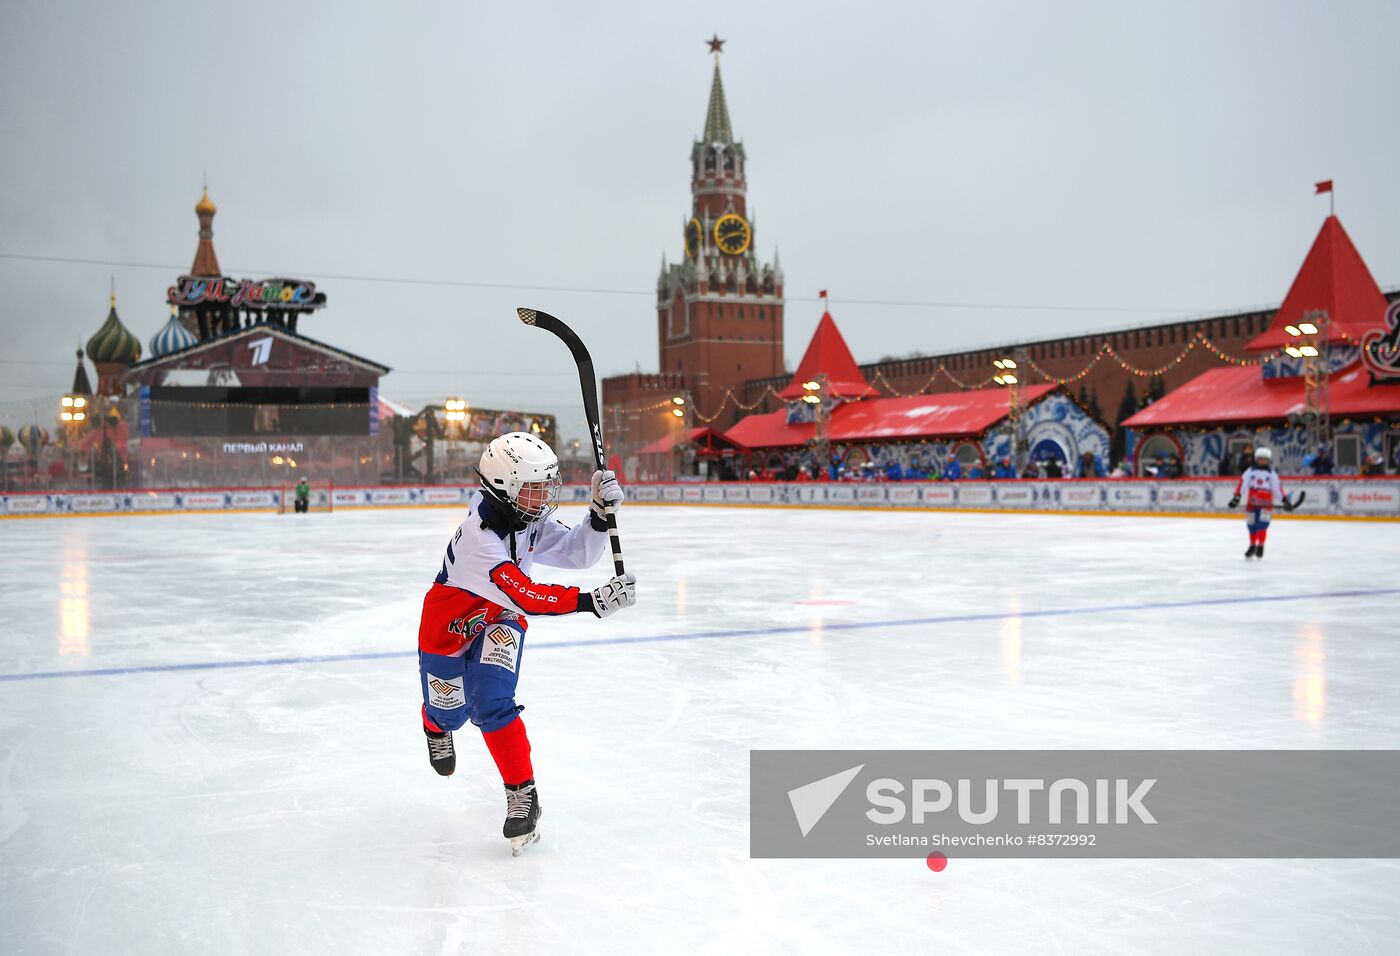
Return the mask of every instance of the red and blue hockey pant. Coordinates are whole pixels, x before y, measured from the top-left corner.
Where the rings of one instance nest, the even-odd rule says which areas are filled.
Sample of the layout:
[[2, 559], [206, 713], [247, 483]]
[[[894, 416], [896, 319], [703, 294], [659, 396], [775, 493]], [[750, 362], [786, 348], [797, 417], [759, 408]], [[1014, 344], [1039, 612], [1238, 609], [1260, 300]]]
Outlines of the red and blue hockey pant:
[[1246, 510], [1246, 521], [1251, 545], [1264, 545], [1272, 517], [1272, 509], [1267, 507], [1255, 507]]
[[527, 625], [523, 617], [507, 611], [452, 614], [463, 607], [458, 595], [477, 599], [465, 592], [436, 584], [425, 600], [419, 640], [420, 684], [423, 696], [422, 721], [426, 731], [456, 731], [469, 721], [479, 728], [506, 784], [516, 785], [533, 777], [528, 736], [515, 697]]

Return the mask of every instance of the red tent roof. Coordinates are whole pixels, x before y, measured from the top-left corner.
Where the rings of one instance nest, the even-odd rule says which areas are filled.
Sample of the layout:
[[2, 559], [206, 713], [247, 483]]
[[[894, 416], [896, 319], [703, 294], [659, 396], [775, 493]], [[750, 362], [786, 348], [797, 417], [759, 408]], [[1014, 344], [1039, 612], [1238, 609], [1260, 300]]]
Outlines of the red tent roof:
[[[978, 436], [1006, 417], [1009, 411], [1007, 391], [1001, 389], [981, 389], [901, 398], [883, 398], [841, 405], [833, 412], [828, 428], [828, 440], [840, 442], [911, 440], [923, 438], [950, 438]], [[780, 447], [803, 445], [814, 436], [815, 426], [810, 423], [787, 425], [785, 410], [745, 417], [727, 432], [728, 437], [751, 448]], [[1020, 396], [1025, 404], [1036, 402], [1057, 388], [1052, 383], [1022, 387]]]
[[825, 374], [827, 394], [840, 398], [862, 398], [879, 396], [879, 391], [868, 385], [829, 312], [824, 312], [790, 384], [777, 394], [787, 400], [800, 398], [807, 393], [801, 384], [814, 379]]
[[749, 448], [767, 448], [803, 445], [815, 436], [815, 426], [811, 423], [789, 425], [786, 420], [787, 413], [784, 408], [770, 413], [749, 415], [739, 421], [725, 433], [729, 438]]
[[[1257, 367], [1227, 367], [1207, 371], [1125, 420], [1123, 424], [1138, 429], [1155, 429], [1183, 425], [1208, 424], [1220, 422], [1259, 422], [1284, 420], [1291, 413], [1301, 411], [1305, 404], [1303, 379], [1299, 377], [1263, 379]], [[1329, 384], [1329, 409], [1332, 416], [1363, 415], [1400, 415], [1400, 385], [1369, 385], [1369, 375], [1358, 362], [1333, 374]]]
[[[883, 399], [840, 406], [833, 415], [829, 432], [831, 440], [842, 441], [897, 440], [930, 437], [954, 437], [980, 435], [1009, 414], [1009, 396], [1005, 389], [998, 388]], [[1053, 383], [1021, 387], [1021, 401], [1028, 405], [1056, 389]]]
[[[706, 427], [696, 427], [688, 430], [682, 442], [698, 444], [701, 455], [707, 452], [714, 454], [731, 449], [742, 451], [746, 449], [735, 441], [731, 436]], [[638, 450], [638, 455], [650, 455], [665, 454], [671, 451], [675, 443], [674, 435], [668, 434]]]
[[1254, 351], [1275, 350], [1285, 345], [1292, 338], [1284, 331], [1285, 326], [1303, 321], [1303, 313], [1314, 310], [1326, 310], [1331, 320], [1330, 339], [1346, 338], [1359, 342], [1364, 332], [1381, 327], [1388, 302], [1336, 216], [1329, 216], [1325, 221], [1284, 300], [1268, 329], [1251, 341], [1246, 348]]

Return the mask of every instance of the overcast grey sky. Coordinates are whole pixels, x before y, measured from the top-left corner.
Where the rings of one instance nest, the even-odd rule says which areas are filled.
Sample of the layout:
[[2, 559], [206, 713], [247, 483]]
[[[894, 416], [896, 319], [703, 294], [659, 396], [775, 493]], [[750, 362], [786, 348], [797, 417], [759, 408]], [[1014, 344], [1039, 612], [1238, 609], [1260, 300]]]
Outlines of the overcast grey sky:
[[[1399, 4], [1393, 2], [679, 3], [637, 0], [597, 3], [64, 3], [4, 0], [0, 16], [0, 422], [53, 421], [51, 402], [71, 381], [74, 351], [104, 320], [109, 276], [115, 274], [121, 318], [145, 344], [168, 316], [163, 291], [194, 257], [201, 172], [217, 205], [215, 244], [226, 274], [314, 278], [331, 304], [302, 331], [393, 367], [383, 393], [413, 407], [443, 397], [556, 412], [567, 435], [582, 432], [575, 380], [565, 350], [514, 321], [516, 304], [547, 308], [580, 329], [602, 374], [658, 367], [653, 292], [661, 257], [679, 258], [689, 203], [689, 148], [702, 127], [712, 68], [704, 38], [727, 38], [722, 65], [734, 129], [749, 154], [749, 196], [762, 258], [780, 249], [788, 287], [786, 354], [795, 365], [820, 317], [817, 289], [831, 289], [833, 312], [858, 361], [1111, 327], [1280, 302], [1327, 211], [1312, 182], [1335, 179], [1338, 213], [1383, 288], [1400, 284]], [[15, 255], [161, 264], [161, 268], [28, 261]], [[466, 287], [331, 278], [359, 276], [483, 283]]]

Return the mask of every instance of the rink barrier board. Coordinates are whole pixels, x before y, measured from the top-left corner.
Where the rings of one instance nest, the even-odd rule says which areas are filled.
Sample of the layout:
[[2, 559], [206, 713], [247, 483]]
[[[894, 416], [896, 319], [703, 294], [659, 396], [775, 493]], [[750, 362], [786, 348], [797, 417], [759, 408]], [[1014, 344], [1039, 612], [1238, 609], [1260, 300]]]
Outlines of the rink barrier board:
[[[983, 508], [917, 507], [892, 508], [887, 506], [820, 504], [802, 506], [754, 503], [723, 503], [699, 506], [775, 510], [794, 510], [799, 507], [812, 511], [837, 511], [841, 512], [892, 511], [926, 514], [976, 514], [1003, 515], [1016, 512], [1009, 509]], [[142, 517], [185, 516], [193, 514], [273, 514], [266, 508], [246, 509], [187, 511], [113, 511], [59, 512], [28, 514], [0, 514], [0, 519], [22, 520], [31, 519], [88, 517]], [[1242, 520], [1243, 512], [1180, 512], [1061, 510], [1041, 509], [1030, 513], [1044, 516], [1067, 517], [1155, 517], [1230, 520]], [[1400, 516], [1305, 514], [1280, 513], [1275, 515], [1275, 520], [1379, 522], [1400, 522]], [[403, 510], [447, 509], [458, 506], [447, 504], [414, 504], [410, 505], [366, 505], [353, 508], [358, 512], [371, 512]], [[632, 502], [633, 506], [650, 507], [694, 507], [698, 505], [682, 502]], [[1023, 514], [1026, 509], [1016, 509]]]
[[[1121, 516], [1242, 517], [1243, 511], [1226, 507], [1235, 485], [1235, 479], [1122, 480], [1027, 480], [944, 483], [707, 483], [629, 484], [628, 505], [663, 506], [707, 506], [983, 513], [1025, 513]], [[276, 513], [285, 492], [280, 488], [232, 488], [228, 489], [158, 489], [110, 492], [26, 492], [0, 495], [0, 518], [221, 513]], [[1286, 478], [1290, 494], [1308, 490], [1308, 501], [1288, 517], [1400, 521], [1400, 478]], [[325, 504], [328, 495], [335, 509], [354, 510], [463, 506], [476, 486], [361, 486], [314, 490], [313, 503]], [[569, 485], [561, 489], [560, 504], [580, 504], [589, 501], [589, 485]]]
[[[898, 508], [887, 506], [830, 504], [792, 505], [758, 503], [711, 503], [697, 506], [779, 510], [793, 510], [798, 507], [816, 511], [895, 511], [911, 513], [984, 514], [997, 515], [1029, 513], [1045, 516], [1152, 517], [1241, 520], [1244, 516], [1243, 510], [1212, 512], [1165, 511], [1132, 511], [1047, 509], [971, 508], [908, 506]], [[1400, 522], [1400, 516], [1286, 513], [1280, 511], [1274, 513], [1274, 520]], [[632, 501], [628, 507], [696, 507], [696, 503], [678, 502]]]

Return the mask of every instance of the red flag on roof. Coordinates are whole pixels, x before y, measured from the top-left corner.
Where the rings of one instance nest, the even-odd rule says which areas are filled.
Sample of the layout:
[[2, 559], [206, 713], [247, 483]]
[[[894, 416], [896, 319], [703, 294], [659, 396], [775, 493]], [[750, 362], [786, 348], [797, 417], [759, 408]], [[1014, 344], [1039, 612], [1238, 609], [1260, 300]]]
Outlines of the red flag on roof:
[[1318, 194], [1329, 193], [1333, 192], [1333, 181], [1329, 179], [1324, 181], [1317, 182], [1315, 185], [1315, 195]]
[[828, 297], [828, 291], [824, 289], [819, 290], [819, 298], [824, 299]]

